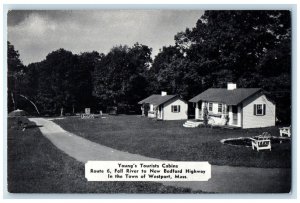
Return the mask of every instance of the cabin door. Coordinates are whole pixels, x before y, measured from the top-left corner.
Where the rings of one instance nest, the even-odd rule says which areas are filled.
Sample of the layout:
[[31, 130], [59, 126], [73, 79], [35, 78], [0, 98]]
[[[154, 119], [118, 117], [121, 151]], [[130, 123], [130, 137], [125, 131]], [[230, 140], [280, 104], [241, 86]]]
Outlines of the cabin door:
[[163, 110], [162, 106], [159, 106], [158, 111], [158, 118], [161, 119], [162, 119], [162, 110]]
[[199, 112], [198, 113], [200, 119], [203, 119], [203, 114], [202, 105], [202, 101], [199, 101], [198, 104], [199, 109], [198, 107], [199, 111], [198, 109]]
[[237, 106], [232, 106], [232, 117], [233, 121], [232, 119], [232, 125], [237, 125], [238, 123], [238, 110]]
[[147, 102], [147, 104], [144, 104], [144, 114], [147, 118], [148, 114], [149, 109], [150, 111], [150, 106]]

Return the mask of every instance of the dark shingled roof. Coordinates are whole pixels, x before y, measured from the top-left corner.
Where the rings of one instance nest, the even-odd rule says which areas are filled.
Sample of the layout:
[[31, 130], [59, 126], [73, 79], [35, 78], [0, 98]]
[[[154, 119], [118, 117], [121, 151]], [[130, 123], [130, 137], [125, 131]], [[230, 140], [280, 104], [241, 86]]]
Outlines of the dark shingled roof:
[[189, 102], [193, 102], [206, 101], [217, 102], [224, 103], [228, 105], [237, 105], [249, 97], [262, 90], [259, 88], [239, 88], [232, 90], [228, 90], [225, 88], [211, 88], [189, 100]]
[[168, 95], [162, 96], [158, 94], [154, 94], [150, 96], [139, 102], [137, 103], [140, 104], [147, 103], [156, 105], [160, 105], [178, 96], [176, 95]]

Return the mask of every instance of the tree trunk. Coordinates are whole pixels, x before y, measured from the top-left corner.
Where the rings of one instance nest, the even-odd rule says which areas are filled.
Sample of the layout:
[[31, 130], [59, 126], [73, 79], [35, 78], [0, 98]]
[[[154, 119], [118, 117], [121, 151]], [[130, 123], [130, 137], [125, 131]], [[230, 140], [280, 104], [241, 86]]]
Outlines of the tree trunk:
[[64, 108], [62, 106], [61, 111], [60, 117], [61, 116], [62, 118], [63, 114]]

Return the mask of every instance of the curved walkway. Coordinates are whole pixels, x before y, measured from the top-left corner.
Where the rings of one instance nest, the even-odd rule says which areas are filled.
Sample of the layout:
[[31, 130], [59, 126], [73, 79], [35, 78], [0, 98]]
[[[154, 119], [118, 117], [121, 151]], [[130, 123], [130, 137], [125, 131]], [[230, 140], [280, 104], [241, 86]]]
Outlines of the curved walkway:
[[[199, 190], [207, 192], [228, 193], [273, 193], [285, 191], [291, 183], [290, 169], [280, 168], [265, 168], [243, 167], [222, 166], [212, 165], [211, 180], [204, 182], [160, 182], [165, 185], [190, 188], [195, 191]], [[56, 124], [48, 119], [40, 118], [30, 118], [29, 120], [41, 126], [40, 129], [43, 135], [47, 138], [58, 148], [70, 156], [81, 162], [85, 163], [92, 160], [103, 161], [157, 161], [160, 159], [156, 159], [121, 151], [95, 143], [76, 135], [66, 131]]]

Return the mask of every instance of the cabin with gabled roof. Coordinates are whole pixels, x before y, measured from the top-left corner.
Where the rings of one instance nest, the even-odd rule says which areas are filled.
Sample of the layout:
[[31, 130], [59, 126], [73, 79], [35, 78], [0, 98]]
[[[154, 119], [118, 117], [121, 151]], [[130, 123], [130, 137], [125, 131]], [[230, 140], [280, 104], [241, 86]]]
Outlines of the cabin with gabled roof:
[[275, 126], [276, 116], [276, 108], [274, 103], [267, 98], [260, 88], [236, 88], [236, 84], [229, 83], [226, 88], [211, 88], [205, 91], [191, 99], [188, 101], [194, 103], [195, 109], [195, 120], [203, 120], [204, 115], [207, 114], [208, 115], [210, 124], [215, 125], [226, 125], [235, 127], [248, 128], [253, 128]]
[[137, 103], [141, 105], [142, 115], [147, 117], [154, 118], [161, 120], [183, 120], [188, 118], [187, 112], [188, 108], [188, 106], [187, 102], [182, 99], [179, 95], [167, 95], [166, 91], [161, 93], [162, 94], [153, 94]]

